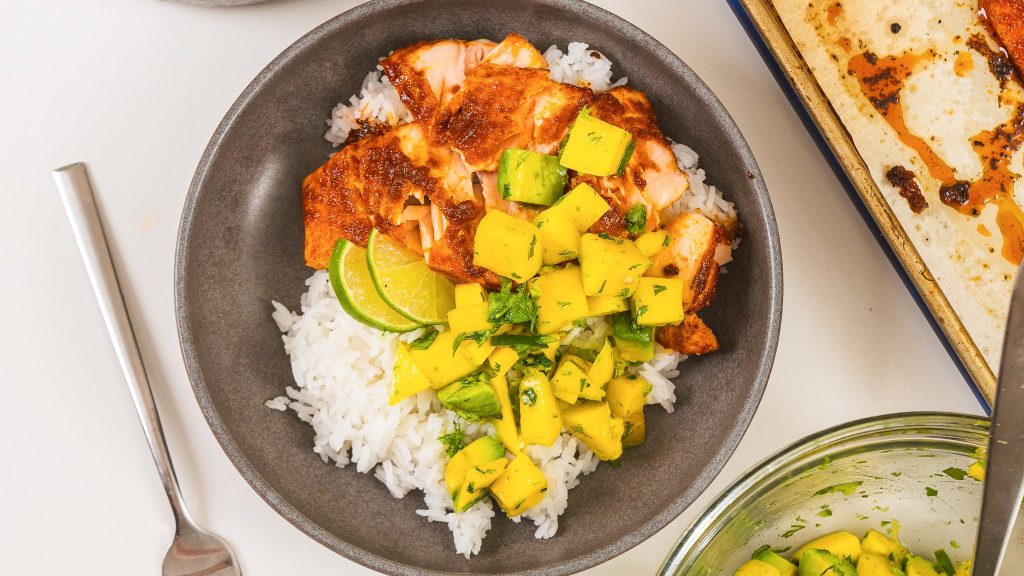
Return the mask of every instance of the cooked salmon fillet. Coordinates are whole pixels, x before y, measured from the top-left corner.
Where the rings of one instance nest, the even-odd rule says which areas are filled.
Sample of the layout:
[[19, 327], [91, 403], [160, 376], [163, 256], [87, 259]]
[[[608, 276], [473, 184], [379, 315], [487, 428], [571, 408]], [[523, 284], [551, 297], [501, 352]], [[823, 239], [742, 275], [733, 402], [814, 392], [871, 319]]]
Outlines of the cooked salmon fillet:
[[429, 121], [460, 89], [467, 69], [483, 59], [497, 45], [487, 40], [468, 41], [451, 39], [420, 42], [394, 51], [381, 61], [381, 65], [401, 99], [416, 120]]
[[677, 326], [666, 326], [659, 329], [656, 336], [657, 342], [664, 347], [689, 355], [701, 355], [719, 350], [719, 342], [710, 328], [696, 314], [686, 314], [683, 323]]
[[657, 212], [678, 200], [689, 186], [688, 177], [678, 167], [669, 142], [659, 128], [656, 115], [647, 97], [640, 91], [622, 86], [597, 95], [591, 104], [591, 112], [593, 116], [622, 128], [631, 133], [636, 141], [636, 146], [622, 176], [597, 177], [586, 175], [577, 176], [573, 184], [585, 182], [595, 188], [608, 202], [611, 208], [591, 230], [621, 236], [626, 234], [625, 215], [636, 204], [644, 204], [647, 216], [646, 230], [656, 229], [661, 224]]
[[546, 69], [509, 67], [482, 62], [467, 73], [463, 88], [451, 101], [447, 112], [443, 140], [461, 154], [467, 166], [473, 171], [493, 171], [497, 169], [501, 153], [508, 148], [522, 148], [544, 153], [555, 152], [579, 112], [592, 98], [592, 91], [550, 80]]
[[1020, 72], [1024, 73], [1024, 0], [979, 0], [979, 8], [983, 11], [1002, 44]]
[[423, 214], [407, 214], [407, 204], [422, 204], [429, 200], [440, 209], [452, 226], [430, 231], [437, 236], [431, 240], [434, 247], [441, 246], [437, 259], [453, 269], [445, 271], [457, 277], [478, 277], [480, 272], [448, 261], [458, 255], [472, 259], [472, 242], [462, 249], [452, 246], [456, 238], [462, 239], [468, 226], [475, 230], [475, 224], [470, 223], [475, 214], [477, 222], [483, 215], [483, 202], [473, 190], [472, 177], [457, 154], [446, 148], [430, 145], [423, 126], [416, 121], [381, 134], [367, 136], [343, 148], [326, 163], [304, 179], [302, 189], [305, 230], [305, 257], [307, 265], [316, 268], [326, 268], [335, 240], [345, 238], [365, 247], [371, 229], [376, 228], [415, 250], [422, 250], [424, 246], [417, 223]]
[[683, 279], [686, 287], [684, 291], [683, 300], [686, 311], [691, 312], [704, 308], [710, 304], [715, 292], [719, 275], [719, 267], [716, 256], [720, 246], [727, 245], [731, 242], [725, 230], [703, 215], [692, 213], [684, 213], [675, 218], [665, 229], [669, 236], [669, 245], [652, 257], [652, 264], [645, 276]]

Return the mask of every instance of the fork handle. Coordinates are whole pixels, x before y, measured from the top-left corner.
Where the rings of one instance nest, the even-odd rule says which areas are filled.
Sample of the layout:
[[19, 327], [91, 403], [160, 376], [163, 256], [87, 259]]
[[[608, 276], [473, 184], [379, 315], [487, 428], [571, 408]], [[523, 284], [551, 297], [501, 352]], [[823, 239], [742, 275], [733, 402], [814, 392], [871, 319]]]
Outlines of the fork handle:
[[101, 312], [134, 403], [179, 530], [192, 522], [182, 498], [165, 439], [154, 398], [116, 274], [86, 169], [84, 163], [75, 163], [53, 171], [53, 175]]

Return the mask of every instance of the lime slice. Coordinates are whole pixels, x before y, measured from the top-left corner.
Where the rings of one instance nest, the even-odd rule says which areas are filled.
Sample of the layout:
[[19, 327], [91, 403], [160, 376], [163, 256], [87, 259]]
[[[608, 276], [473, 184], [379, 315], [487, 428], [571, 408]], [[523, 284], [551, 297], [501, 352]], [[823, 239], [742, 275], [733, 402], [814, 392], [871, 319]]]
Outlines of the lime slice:
[[391, 332], [407, 332], [421, 326], [392, 309], [378, 294], [368, 269], [365, 249], [345, 239], [338, 239], [333, 249], [329, 266], [330, 283], [342, 307], [350, 316], [363, 323], [372, 327]]
[[367, 262], [374, 284], [383, 300], [404, 316], [421, 324], [441, 324], [447, 322], [447, 313], [455, 306], [453, 285], [445, 276], [430, 269], [422, 256], [406, 249], [391, 239], [373, 230], [367, 244]]

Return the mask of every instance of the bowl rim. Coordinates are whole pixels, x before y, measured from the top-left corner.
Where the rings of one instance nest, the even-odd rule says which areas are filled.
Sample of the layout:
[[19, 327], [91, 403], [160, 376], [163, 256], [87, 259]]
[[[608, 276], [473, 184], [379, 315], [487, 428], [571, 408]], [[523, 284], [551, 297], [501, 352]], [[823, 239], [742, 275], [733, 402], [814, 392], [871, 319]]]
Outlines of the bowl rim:
[[[605, 562], [640, 544], [670, 523], [700, 496], [721, 471], [747, 430], [763, 395], [774, 363], [781, 326], [783, 291], [782, 257], [778, 227], [763, 176], [750, 148], [734, 120], [708, 86], [674, 53], [653, 37], [619, 16], [582, 0], [532, 0], [538, 4], [553, 7], [587, 19], [611, 23], [635, 42], [637, 51], [649, 54], [672, 69], [674, 77], [688, 85], [711, 109], [710, 117], [716, 117], [747, 171], [757, 215], [748, 214], [748, 219], [761, 220], [764, 230], [769, 277], [767, 284], [768, 335], [761, 350], [751, 391], [738, 413], [739, 425], [729, 432], [720, 448], [691, 486], [637, 529], [592, 552], [563, 561], [518, 573], [548, 576], [575, 573]], [[179, 341], [186, 370], [199, 406], [212, 432], [231, 462], [255, 492], [286, 520], [311, 538], [340, 555], [371, 569], [390, 574], [447, 574], [395, 561], [352, 544], [323, 528], [293, 507], [266, 481], [242, 452], [231, 435], [212, 400], [195, 347], [185, 287], [188, 282], [187, 268], [193, 217], [212, 164], [218, 155], [225, 137], [241, 114], [261, 92], [265, 83], [293, 59], [342, 27], [393, 8], [437, 0], [370, 0], [328, 19], [296, 40], [264, 67], [235, 100], [218, 125], [200, 159], [183, 206], [176, 246], [174, 268], [174, 302]]]
[[983, 436], [990, 427], [991, 419], [987, 416], [981, 416], [962, 413], [939, 411], [907, 411], [866, 417], [843, 423], [809, 434], [787, 445], [750, 467], [731, 484], [717, 495], [714, 499], [687, 528], [666, 557], [658, 571], [659, 576], [677, 573], [683, 561], [689, 561], [694, 552], [699, 550], [706, 533], [731, 508], [738, 497], [749, 492], [781, 469], [824, 448], [873, 433], [921, 429], [974, 431]]

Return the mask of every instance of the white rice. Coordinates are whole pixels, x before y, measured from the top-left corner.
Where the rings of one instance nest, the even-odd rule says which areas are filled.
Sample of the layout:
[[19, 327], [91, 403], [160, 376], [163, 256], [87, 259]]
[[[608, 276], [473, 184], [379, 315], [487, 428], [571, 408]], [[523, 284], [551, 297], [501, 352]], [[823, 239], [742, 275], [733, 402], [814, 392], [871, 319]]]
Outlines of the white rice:
[[[425, 391], [394, 406], [387, 405], [397, 342], [415, 339], [417, 332], [399, 336], [372, 329], [347, 316], [333, 294], [326, 271], [317, 271], [307, 280], [299, 314], [274, 301], [272, 317], [282, 332], [285, 349], [290, 357], [295, 386], [286, 386], [284, 395], [266, 401], [266, 407], [280, 411], [290, 410], [314, 428], [314, 450], [324, 462], [343, 467], [353, 463], [357, 472], [373, 473], [396, 499], [416, 490], [423, 493], [425, 507], [416, 512], [431, 522], [445, 522], [453, 535], [455, 552], [469, 557], [478, 553], [495, 514], [493, 503], [486, 498], [466, 512], [455, 513], [442, 479], [448, 458], [438, 437], [455, 429], [455, 415], [441, 407], [432, 391]], [[565, 432], [550, 447], [528, 446], [525, 450], [542, 471], [549, 485], [544, 500], [521, 516], [534, 522], [536, 538], [549, 538], [557, 534], [558, 518], [568, 506], [568, 493], [585, 475], [594, 471], [600, 462], [588, 447]], [[365, 77], [360, 92], [333, 109], [325, 138], [338, 147], [361, 121], [372, 120], [397, 125], [412, 118], [379, 66]], [[553, 45], [544, 53], [553, 79], [602, 91], [626, 83], [626, 77], [612, 83], [612, 62], [583, 43], [570, 43], [565, 53]], [[704, 184], [704, 171], [697, 167], [698, 155], [683, 144], [671, 146], [681, 169], [690, 176], [690, 189], [669, 211], [699, 211], [715, 220], [735, 220], [735, 209], [715, 187]], [[653, 361], [629, 368], [653, 385], [646, 401], [672, 412], [676, 398], [672, 379], [679, 375], [678, 366], [687, 356], [657, 346]], [[562, 345], [594, 349], [604, 341], [611, 328], [603, 318], [590, 318], [586, 327], [575, 328], [563, 335]], [[462, 423], [464, 433], [471, 439], [495, 432], [490, 424]]]

